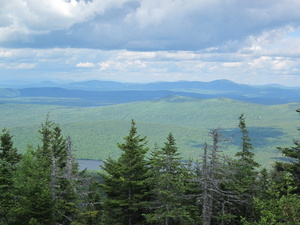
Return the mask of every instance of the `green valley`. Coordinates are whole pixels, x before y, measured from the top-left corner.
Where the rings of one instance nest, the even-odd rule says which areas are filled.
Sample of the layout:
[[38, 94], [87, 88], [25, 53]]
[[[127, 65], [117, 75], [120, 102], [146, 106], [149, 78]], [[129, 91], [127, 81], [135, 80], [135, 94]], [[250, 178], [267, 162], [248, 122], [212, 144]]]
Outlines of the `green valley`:
[[154, 144], [162, 145], [168, 132], [172, 132], [177, 141], [179, 150], [184, 159], [195, 158], [202, 154], [202, 144], [208, 140], [208, 133], [210, 129], [221, 128], [224, 135], [228, 140], [227, 146], [224, 150], [224, 154], [233, 155], [240, 146], [238, 124], [238, 118], [243, 112], [246, 118], [257, 161], [267, 166], [275, 159], [281, 156], [276, 149], [277, 146], [289, 146], [294, 138], [297, 138], [297, 130], [300, 120], [295, 110], [300, 108], [300, 103], [294, 103], [268, 106], [238, 101], [225, 98], [205, 99], [192, 98], [179, 96], [168, 96], [160, 99], [97, 107], [83, 107], [48, 105], [20, 104], [0, 104], [0, 111], [1, 119], [0, 126], [10, 129], [14, 137], [14, 141], [20, 152], [23, 152], [26, 145], [35, 145], [39, 143], [37, 130], [48, 114], [53, 121], [60, 124], [64, 133], [72, 138], [76, 152], [76, 157], [82, 159], [105, 159], [109, 156], [118, 157], [117, 144], [126, 134], [130, 126], [131, 118], [136, 121], [140, 133], [148, 137], [148, 147], [153, 148]]

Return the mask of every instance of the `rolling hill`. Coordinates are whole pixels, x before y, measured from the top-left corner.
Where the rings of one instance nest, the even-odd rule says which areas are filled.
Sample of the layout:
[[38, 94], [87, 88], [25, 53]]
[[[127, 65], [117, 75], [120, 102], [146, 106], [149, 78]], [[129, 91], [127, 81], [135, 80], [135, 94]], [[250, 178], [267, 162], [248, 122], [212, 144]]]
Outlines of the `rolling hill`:
[[65, 134], [71, 136], [76, 150], [77, 158], [88, 159], [104, 159], [109, 156], [116, 157], [119, 153], [116, 142], [122, 142], [129, 130], [131, 118], [136, 120], [139, 134], [148, 136], [150, 149], [156, 144], [162, 146], [168, 133], [172, 132], [177, 142], [180, 151], [185, 159], [191, 158], [196, 159], [202, 152], [201, 147], [205, 141], [211, 142], [208, 133], [210, 129], [221, 128], [224, 135], [230, 140], [224, 149], [224, 154], [232, 155], [239, 149], [239, 130], [237, 129], [238, 119], [241, 113], [245, 114], [246, 120], [255, 150], [257, 160], [265, 165], [271, 163], [274, 158], [280, 157], [275, 146], [290, 146], [293, 139], [298, 137], [299, 117], [295, 111], [300, 107], [300, 103], [294, 103], [279, 105], [262, 105], [238, 101], [226, 98], [203, 99], [174, 95], [170, 95], [146, 101], [141, 101], [97, 107], [81, 107], [57, 105], [18, 104], [12, 103], [0, 104], [0, 114], [1, 118], [0, 127], [6, 127], [11, 129], [16, 145], [20, 151], [24, 151], [27, 144], [37, 145], [39, 141], [37, 131], [49, 112], [50, 119], [60, 124]]
[[39, 104], [57, 105], [80, 106], [88, 107], [93, 106], [101, 106], [119, 104], [140, 101], [146, 101], [165, 97], [169, 95], [176, 95], [204, 99], [210, 99], [222, 97], [242, 101], [267, 105], [277, 105], [296, 102], [300, 102], [300, 88], [284, 88], [269, 86], [255, 87], [242, 84], [237, 84], [227, 80], [218, 80], [210, 82], [187, 81], [169, 82], [160, 82], [144, 84], [122, 83], [107, 81], [95, 81], [75, 82], [64, 84], [59, 84], [51, 82], [44, 82], [37, 84], [33, 84], [28, 87], [13, 86], [9, 87], [4, 87], [0, 89], [0, 103], [16, 103]]

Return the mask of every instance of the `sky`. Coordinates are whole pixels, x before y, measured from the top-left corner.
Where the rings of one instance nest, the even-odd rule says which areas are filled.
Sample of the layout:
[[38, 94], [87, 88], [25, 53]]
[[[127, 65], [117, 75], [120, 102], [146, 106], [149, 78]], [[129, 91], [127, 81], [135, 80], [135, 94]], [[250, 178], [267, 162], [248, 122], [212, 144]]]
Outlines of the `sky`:
[[19, 80], [24, 82], [49, 80], [62, 81], [104, 80], [126, 82], [146, 82], [186, 80], [191, 81], [209, 81], [221, 79], [227, 79], [234, 82], [252, 85], [277, 84], [288, 86], [300, 86], [300, 0], [0, 0], [0, 83]]

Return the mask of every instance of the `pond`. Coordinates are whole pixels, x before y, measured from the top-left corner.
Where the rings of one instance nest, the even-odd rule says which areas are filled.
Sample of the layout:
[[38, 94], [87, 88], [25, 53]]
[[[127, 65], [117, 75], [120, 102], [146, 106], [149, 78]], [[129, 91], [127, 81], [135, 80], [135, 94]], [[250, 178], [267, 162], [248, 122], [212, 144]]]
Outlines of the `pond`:
[[100, 165], [103, 165], [103, 162], [100, 160], [90, 160], [84, 159], [80, 159], [76, 161], [79, 163], [79, 169], [80, 171], [85, 169], [90, 170], [98, 170], [100, 169]]

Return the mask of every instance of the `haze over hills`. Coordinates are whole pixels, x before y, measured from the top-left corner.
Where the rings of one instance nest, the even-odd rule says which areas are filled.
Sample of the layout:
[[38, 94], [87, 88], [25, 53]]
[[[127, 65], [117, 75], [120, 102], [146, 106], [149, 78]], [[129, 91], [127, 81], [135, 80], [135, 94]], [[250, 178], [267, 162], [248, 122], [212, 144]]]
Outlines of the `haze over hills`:
[[49, 113], [51, 119], [61, 125], [66, 135], [70, 135], [77, 150], [76, 154], [79, 159], [104, 159], [109, 156], [118, 156], [117, 142], [122, 142], [122, 138], [127, 135], [131, 119], [136, 120], [139, 131], [149, 137], [149, 148], [156, 142], [161, 145], [170, 131], [174, 134], [179, 148], [185, 159], [198, 157], [201, 152], [202, 144], [210, 139], [207, 134], [210, 129], [222, 127], [224, 135], [231, 140], [223, 154], [233, 155], [239, 147], [238, 117], [244, 112], [258, 160], [267, 164], [279, 156], [276, 146], [290, 146], [293, 139], [297, 138], [297, 130], [299, 122], [299, 118], [295, 110], [300, 108], [300, 90], [296, 88], [290, 89], [275, 87], [255, 87], [234, 83], [225, 79], [212, 82], [190, 82], [186, 81], [174, 82], [163, 82], [144, 84], [123, 83], [104, 81], [89, 81], [60, 84], [52, 82], [46, 82], [26, 87], [0, 87], [0, 115], [2, 119], [0, 127], [6, 127], [12, 130], [17, 147], [23, 152], [28, 144], [38, 144], [38, 130], [40, 125]]
[[164, 82], [140, 83], [126, 83], [111, 81], [91, 80], [81, 81], [77, 82], [73, 81], [56, 82], [52, 81], [34, 82], [26, 81], [28, 82], [20, 81], [8, 81], [1, 84], [0, 82], [0, 87], [5, 88], [17, 88], [40, 87], [59, 87], [69, 89], [96, 91], [111, 90], [163, 90], [186, 89], [197, 89], [228, 90], [235, 91], [237, 90], [244, 91], [248, 89], [248, 91], [252, 90], [259, 88], [269, 88], [292, 89], [299, 89], [300, 87], [288, 87], [277, 84], [257, 85], [251, 85], [241, 84], [235, 83], [229, 80], [223, 79], [209, 82], [193, 81], [186, 81]]
[[94, 81], [74, 82], [61, 84], [48, 81], [25, 87], [25, 86], [16, 85], [15, 87], [2, 85], [2, 90], [0, 90], [0, 103], [13, 102], [20, 103], [23, 99], [26, 103], [45, 104], [51, 104], [75, 106], [98, 106], [109, 105], [139, 101], [151, 100], [165, 97], [169, 95], [178, 95], [187, 97], [191, 97], [203, 99], [209, 99], [223, 97], [241, 101], [268, 105], [292, 103], [300, 101], [300, 88], [282, 88], [270, 86], [256, 87], [236, 83], [226, 80], [218, 80], [210, 82], [189, 81], [167, 82], [160, 82], [143, 84], [133, 83], [123, 83], [108, 81]]

